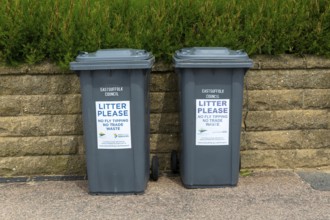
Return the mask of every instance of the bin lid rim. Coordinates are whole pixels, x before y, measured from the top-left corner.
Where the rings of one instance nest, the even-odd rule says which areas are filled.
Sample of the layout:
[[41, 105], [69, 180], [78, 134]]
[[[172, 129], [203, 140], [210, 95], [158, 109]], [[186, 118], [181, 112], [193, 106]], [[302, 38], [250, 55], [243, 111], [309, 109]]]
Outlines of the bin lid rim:
[[80, 52], [80, 53], [76, 58], [76, 62], [92, 62], [113, 61], [142, 61], [147, 60], [153, 57], [152, 53], [141, 49], [120, 48], [116, 49], [100, 49], [95, 52], [90, 53], [86, 52]]
[[156, 59], [152, 56], [147, 60], [106, 60], [108, 61], [102, 60], [96, 60], [98, 61], [92, 60], [88, 60], [83, 62], [79, 62], [75, 61], [74, 62], [70, 62], [70, 69], [75, 71], [78, 70], [99, 70], [104, 69], [102, 70], [113, 69], [150, 69], [154, 63]]
[[247, 53], [241, 50], [232, 50], [225, 47], [192, 47], [188, 48], [183, 48], [179, 50], [176, 51], [174, 57], [179, 60], [181, 59], [198, 60], [236, 60], [249, 59]]

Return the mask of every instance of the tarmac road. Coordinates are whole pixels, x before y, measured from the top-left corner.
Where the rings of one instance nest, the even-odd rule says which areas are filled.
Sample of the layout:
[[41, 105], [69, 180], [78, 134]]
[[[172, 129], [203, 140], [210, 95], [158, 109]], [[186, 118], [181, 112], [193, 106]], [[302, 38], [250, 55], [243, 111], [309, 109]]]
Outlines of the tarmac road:
[[[18, 183], [0, 183], [0, 219], [95, 219], [218, 219], [251, 219], [255, 220], [262, 219], [297, 219], [330, 220], [330, 191], [325, 187], [320, 190], [316, 187], [312, 188], [310, 184], [305, 181], [309, 174], [315, 175], [315, 173], [301, 172], [297, 173], [290, 171], [266, 171], [264, 172], [256, 172], [246, 177], [240, 177], [238, 187], [233, 187], [206, 189], [185, 189], [182, 185], [178, 176], [162, 176], [158, 182], [149, 182], [145, 193], [141, 195], [104, 195], [98, 196], [88, 194], [87, 181], [82, 180], [72, 181], [37, 181]], [[330, 184], [330, 172], [321, 176], [322, 186]], [[304, 181], [299, 175], [305, 175]], [[311, 180], [318, 182], [315, 176]]]

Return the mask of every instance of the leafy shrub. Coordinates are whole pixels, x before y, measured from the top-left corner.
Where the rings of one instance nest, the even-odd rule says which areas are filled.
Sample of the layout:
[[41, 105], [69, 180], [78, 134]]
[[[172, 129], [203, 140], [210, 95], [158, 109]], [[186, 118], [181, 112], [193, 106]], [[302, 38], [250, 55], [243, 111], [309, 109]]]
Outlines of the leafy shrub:
[[48, 59], [66, 67], [72, 61], [79, 51], [94, 51], [100, 48], [142, 48], [153, 52], [158, 59], [169, 60], [176, 49], [184, 47], [199, 46], [222, 46], [237, 49], [243, 49], [251, 55], [256, 54], [277, 54], [286, 53], [303, 54], [330, 55], [330, 0], [289, 0], [285, 1], [273, 0], [110, 0], [0, 0], [0, 59], [2, 63], [14, 64], [24, 62], [32, 64]]

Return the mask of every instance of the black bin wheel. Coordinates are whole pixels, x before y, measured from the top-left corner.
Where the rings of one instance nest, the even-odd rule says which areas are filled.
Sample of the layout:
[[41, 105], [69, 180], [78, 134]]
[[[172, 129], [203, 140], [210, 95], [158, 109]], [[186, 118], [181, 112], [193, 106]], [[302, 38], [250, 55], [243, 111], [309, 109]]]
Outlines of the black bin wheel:
[[159, 160], [157, 156], [153, 156], [152, 158], [151, 165], [151, 172], [150, 176], [153, 181], [157, 181], [159, 177]]
[[171, 169], [172, 173], [178, 173], [179, 171], [179, 163], [178, 152], [175, 150], [174, 149], [171, 153]]

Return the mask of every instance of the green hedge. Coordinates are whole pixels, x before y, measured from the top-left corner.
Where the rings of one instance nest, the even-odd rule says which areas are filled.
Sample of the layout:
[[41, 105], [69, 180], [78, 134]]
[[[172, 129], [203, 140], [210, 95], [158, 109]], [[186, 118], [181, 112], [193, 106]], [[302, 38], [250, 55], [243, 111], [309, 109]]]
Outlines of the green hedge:
[[243, 49], [251, 55], [256, 54], [275, 54], [288, 53], [301, 54], [330, 55], [330, 0], [325, 0], [0, 0], [0, 63], [15, 64], [23, 62], [32, 64], [45, 60], [50, 60], [64, 66], [74, 59], [78, 51], [94, 51], [100, 48], [142, 48], [153, 52], [158, 59], [169, 60], [174, 51], [182, 47], [201, 46], [222, 46], [234, 49]]

